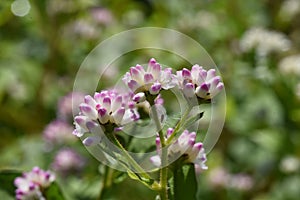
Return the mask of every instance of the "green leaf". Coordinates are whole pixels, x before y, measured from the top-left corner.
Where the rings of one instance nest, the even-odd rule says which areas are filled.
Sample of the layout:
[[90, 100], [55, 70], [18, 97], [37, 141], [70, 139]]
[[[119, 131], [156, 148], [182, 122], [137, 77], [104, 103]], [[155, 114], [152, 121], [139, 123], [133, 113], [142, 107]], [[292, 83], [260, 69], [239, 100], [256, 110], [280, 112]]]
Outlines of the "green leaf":
[[135, 173], [128, 170], [127, 172], [129, 177], [134, 180], [141, 180], [139, 176]]
[[196, 180], [194, 164], [188, 164], [190, 165], [178, 166], [180, 167], [175, 167], [174, 172], [174, 200], [184, 200], [189, 199], [187, 200], [192, 200], [196, 199], [197, 187], [197, 180]]
[[16, 187], [14, 185], [14, 179], [19, 176], [20, 176], [23, 174], [19, 171], [13, 170], [1, 170], [0, 173], [0, 189], [7, 192], [9, 195], [14, 196], [15, 196], [15, 191]]
[[185, 121], [185, 122], [182, 126], [185, 128], [187, 128], [192, 125], [197, 121], [201, 119], [203, 117], [204, 113], [205, 112], [201, 112], [197, 114], [196, 115], [191, 117]]
[[62, 191], [59, 186], [56, 182], [53, 182], [50, 186], [43, 191], [43, 193], [46, 199], [49, 200], [65, 200], [65, 198], [62, 192]]

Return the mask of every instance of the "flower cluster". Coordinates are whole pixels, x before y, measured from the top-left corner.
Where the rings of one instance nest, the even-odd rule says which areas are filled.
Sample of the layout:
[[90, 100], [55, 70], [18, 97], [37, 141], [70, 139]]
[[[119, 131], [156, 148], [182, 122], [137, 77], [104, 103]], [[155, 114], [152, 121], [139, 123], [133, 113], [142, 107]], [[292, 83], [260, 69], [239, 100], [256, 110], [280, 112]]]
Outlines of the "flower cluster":
[[283, 1], [281, 7], [279, 11], [279, 15], [283, 21], [288, 21], [294, 18], [293, 17], [297, 16], [297, 15], [300, 11], [300, 1], [298, 0], [285, 0], [287, 1]]
[[[120, 93], [114, 90], [105, 90], [100, 92], [96, 92], [93, 97], [89, 95], [85, 96], [84, 103], [79, 104], [80, 113], [74, 118], [75, 129], [72, 133], [78, 137], [82, 137], [87, 133], [93, 133], [88, 135], [83, 140], [84, 145], [89, 146], [99, 144], [104, 134], [112, 134], [128, 123], [133, 122], [139, 119], [138, 109], [143, 105], [148, 111], [153, 104], [163, 104], [164, 101], [161, 95], [160, 91], [170, 89], [177, 86], [188, 100], [194, 97], [200, 102], [208, 102], [218, 94], [223, 89], [224, 85], [214, 69], [206, 70], [202, 67], [198, 65], [194, 65], [191, 70], [183, 69], [173, 74], [171, 68], [167, 68], [163, 69], [161, 65], [153, 58], [148, 63], [147, 69], [140, 65], [129, 68], [131, 69], [124, 75], [123, 82], [129, 87], [129, 92], [125, 93]], [[202, 143], [196, 143], [196, 132], [189, 133], [186, 129], [181, 135], [176, 142], [170, 145], [168, 149], [168, 155], [170, 160], [174, 160], [182, 155], [186, 158], [185, 162], [194, 164], [202, 169], [206, 169], [205, 163], [206, 159]], [[153, 162], [156, 166], [161, 166], [160, 154], [151, 158]], [[170, 128], [167, 138], [172, 133]], [[160, 142], [158, 137], [157, 144]], [[158, 144], [157, 150], [160, 151]]]
[[283, 58], [279, 63], [279, 69], [283, 74], [292, 75], [296, 75], [300, 76], [300, 55], [293, 55]]
[[247, 52], [254, 48], [258, 51], [259, 55], [266, 55], [270, 53], [271, 52], [276, 52], [288, 50], [290, 48], [291, 44], [290, 40], [283, 34], [275, 31], [271, 31], [261, 28], [253, 28], [247, 31], [246, 31], [241, 40], [240, 43], [241, 50], [244, 52]]
[[51, 145], [58, 144], [62, 144], [62, 143], [75, 141], [76, 137], [75, 137], [71, 134], [73, 130], [73, 127], [71, 126], [66, 122], [62, 120], [57, 119], [46, 126], [45, 130], [43, 132], [43, 137], [47, 144]]
[[[96, 92], [93, 97], [89, 95], [85, 96], [84, 102], [79, 105], [80, 111], [79, 115], [75, 117], [75, 125], [76, 129], [72, 133], [78, 137], [82, 136], [86, 133], [93, 133], [98, 134], [107, 131], [106, 129], [113, 127], [118, 127], [133, 121], [138, 120], [139, 116], [134, 105], [129, 101], [125, 101], [129, 98], [113, 90], [106, 90], [99, 92], [101, 93]], [[85, 145], [89, 146], [100, 142], [100, 137], [96, 136], [91, 136], [93, 137], [88, 137], [83, 141]]]
[[243, 173], [233, 174], [229, 173], [226, 169], [222, 168], [218, 167], [220, 168], [216, 168], [212, 169], [208, 177], [209, 179], [209, 183], [214, 187], [219, 187], [230, 188], [241, 191], [246, 191], [252, 189], [252, 188], [254, 184], [252, 177], [248, 175]]
[[196, 64], [196, 65], [192, 66], [192, 67], [191, 71], [185, 68], [181, 71], [177, 71], [176, 77], [178, 86], [183, 92], [185, 96], [185, 97], [190, 98], [194, 97], [196, 95], [198, 98], [208, 100], [212, 99], [214, 96], [222, 90], [224, 86], [221, 80], [220, 76], [216, 76], [216, 70], [212, 69], [208, 70], [208, 71], [204, 69], [200, 66]]
[[130, 89], [130, 90], [136, 94], [133, 98], [134, 101], [139, 102], [146, 100], [146, 94], [155, 95], [159, 94], [160, 90], [163, 89], [167, 90], [175, 86], [174, 82], [173, 81], [172, 69], [170, 68], [166, 68], [163, 70], [160, 64], [153, 58], [148, 62], [148, 67], [146, 71], [145, 70], [141, 65], [136, 65], [135, 67], [131, 67], [129, 72], [126, 73], [123, 79], [125, 83]]
[[56, 155], [52, 164], [53, 169], [57, 172], [64, 176], [70, 173], [80, 171], [85, 164], [85, 161], [83, 157], [76, 152], [75, 150], [67, 148], [68, 149], [61, 149]]
[[17, 177], [14, 181], [15, 186], [17, 187], [16, 192], [16, 199], [19, 200], [26, 200], [33, 199], [44, 200], [45, 198], [43, 195], [42, 190], [50, 186], [51, 184], [55, 179], [55, 177], [53, 173], [49, 171], [45, 171], [41, 169], [38, 167], [34, 167], [31, 172], [23, 173], [22, 177]]
[[[198, 167], [203, 170], [207, 169], [207, 166], [205, 164], [206, 160], [206, 156], [205, 151], [201, 142], [196, 142], [196, 133], [194, 132], [188, 132], [186, 129], [178, 138], [176, 141], [169, 146], [167, 154], [168, 155], [168, 159], [170, 162], [175, 161], [178, 157], [182, 157], [184, 162], [189, 163], [194, 163], [196, 167]], [[153, 164], [158, 167], [161, 166], [161, 142], [159, 137], [157, 137], [156, 140], [156, 144], [158, 155], [152, 156], [150, 159]], [[173, 134], [174, 130], [170, 127], [167, 131], [167, 139]]]

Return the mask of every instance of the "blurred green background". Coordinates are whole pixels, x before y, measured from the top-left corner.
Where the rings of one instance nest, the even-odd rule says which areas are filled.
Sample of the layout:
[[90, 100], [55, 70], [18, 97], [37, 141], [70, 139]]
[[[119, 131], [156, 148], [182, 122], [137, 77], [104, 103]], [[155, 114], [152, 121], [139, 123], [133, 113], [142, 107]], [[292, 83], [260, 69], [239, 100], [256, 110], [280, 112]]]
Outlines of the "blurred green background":
[[[252, 1], [234, 0], [205, 0], [201, 1], [189, 0], [184, 1], [174, 0], [159, 1], [155, 0], [24, 0], [0, 0], [0, 135], [0, 168], [10, 168], [28, 170], [37, 165], [43, 168], [50, 168], [56, 154], [61, 148], [74, 148], [85, 159], [86, 165], [73, 174], [58, 176], [68, 199], [96, 199], [100, 185], [102, 166], [84, 149], [79, 140], [47, 146], [43, 133], [48, 123], [60, 117], [58, 101], [71, 92], [77, 71], [88, 53], [100, 42], [114, 34], [133, 28], [149, 26], [170, 28], [182, 32], [199, 42], [212, 57], [219, 69], [226, 87], [227, 103], [227, 112], [226, 121], [221, 137], [213, 151], [208, 156], [208, 170], [199, 175], [199, 199], [222, 199], [281, 200], [298, 200], [300, 196], [300, 39], [300, 0], [256, 0]], [[146, 199], [154, 199], [156, 194], [133, 180], [127, 180], [114, 187], [106, 199]], [[115, 81], [110, 77], [120, 77], [136, 60], [145, 62], [151, 57], [151, 52], [139, 57], [133, 52], [121, 61], [123, 67], [109, 72], [106, 82], [100, 84], [101, 89]], [[157, 61], [178, 68], [185, 65], [167, 54], [164, 60]], [[72, 119], [63, 119], [72, 125]], [[0, 189], [0, 195], [5, 195]]]

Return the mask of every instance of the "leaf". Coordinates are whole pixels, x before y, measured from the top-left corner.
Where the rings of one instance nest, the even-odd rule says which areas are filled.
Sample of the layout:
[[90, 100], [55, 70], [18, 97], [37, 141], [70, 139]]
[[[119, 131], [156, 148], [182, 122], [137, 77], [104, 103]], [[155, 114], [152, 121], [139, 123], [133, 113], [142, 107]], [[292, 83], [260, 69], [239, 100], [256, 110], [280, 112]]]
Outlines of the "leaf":
[[137, 173], [132, 172], [128, 170], [127, 172], [129, 177], [134, 180], [141, 180], [141, 179], [137, 174]]
[[14, 185], [14, 179], [19, 176], [20, 176], [23, 174], [19, 171], [13, 170], [1, 170], [0, 173], [0, 189], [7, 192], [9, 195], [14, 196], [15, 196], [15, 191], [16, 187]]
[[187, 128], [192, 125], [197, 121], [199, 120], [203, 117], [204, 113], [205, 112], [201, 112], [199, 113], [194, 116], [193, 116], [186, 120], [186, 121], [182, 126], [185, 128]]
[[174, 200], [184, 200], [189, 199], [187, 200], [192, 200], [196, 199], [197, 187], [197, 183], [196, 179], [195, 172], [194, 164], [188, 164], [190, 165], [179, 166], [181, 167], [176, 167], [174, 171]]
[[59, 186], [56, 182], [53, 182], [50, 186], [43, 191], [43, 193], [46, 199], [49, 200], [65, 200], [65, 198], [60, 187]]

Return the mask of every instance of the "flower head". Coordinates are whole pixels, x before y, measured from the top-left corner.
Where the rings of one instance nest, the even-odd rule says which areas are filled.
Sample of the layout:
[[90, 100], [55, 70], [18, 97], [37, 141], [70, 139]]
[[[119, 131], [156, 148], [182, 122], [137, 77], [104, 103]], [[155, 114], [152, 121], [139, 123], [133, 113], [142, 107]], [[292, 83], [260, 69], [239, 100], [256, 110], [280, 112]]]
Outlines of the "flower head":
[[22, 177], [17, 177], [14, 181], [15, 186], [17, 187], [16, 192], [16, 199], [18, 200], [22, 200], [37, 199], [41, 200], [45, 199], [43, 196], [41, 191], [46, 188], [50, 186], [51, 184], [55, 179], [55, 177], [53, 173], [49, 171], [45, 171], [39, 168], [39, 167], [35, 167], [29, 172], [23, 173]]
[[195, 96], [196, 94], [197, 98], [208, 100], [212, 99], [215, 96], [223, 89], [224, 85], [221, 81], [221, 77], [216, 75], [216, 70], [214, 69], [206, 70], [202, 67], [197, 64], [193, 66], [191, 70], [189, 70], [185, 68], [183, 70], [177, 71], [176, 77], [178, 86], [183, 92], [186, 98], [191, 98]]
[[71, 149], [61, 149], [56, 155], [52, 164], [53, 169], [58, 172], [59, 172], [63, 175], [65, 175], [75, 171], [75, 172], [80, 170], [85, 165], [85, 161], [84, 158], [75, 151]]
[[[79, 137], [83, 136], [87, 132], [99, 134], [107, 128], [110, 127], [119, 127], [127, 123], [137, 120], [139, 116], [136, 110], [134, 105], [129, 101], [124, 101], [131, 95], [122, 95], [113, 90], [106, 90], [99, 92], [101, 93], [96, 92], [93, 97], [89, 95], [85, 96], [84, 103], [81, 103], [79, 107], [81, 112], [74, 119], [76, 128], [73, 132], [73, 134]], [[89, 137], [84, 140], [83, 143], [88, 146], [92, 145], [100, 141], [100, 137], [98, 135]]]
[[73, 130], [73, 127], [64, 121], [62, 120], [56, 120], [54, 121], [53, 121], [49, 124], [46, 127], [43, 132], [43, 137], [46, 142], [51, 145], [60, 144], [68, 142], [72, 142], [76, 140], [76, 137], [75, 137], [71, 134]]
[[[198, 167], [204, 170], [208, 168], [205, 164], [206, 160], [206, 156], [205, 151], [201, 142], [196, 142], [196, 133], [194, 132], [188, 132], [186, 129], [178, 138], [175, 142], [170, 145], [168, 149], [168, 157], [169, 161], [172, 161], [180, 157], [184, 158], [184, 162], [189, 163], [193, 163]], [[160, 138], [158, 137], [157, 136], [156, 141], [158, 155], [151, 157], [151, 160], [154, 165], [159, 166], [161, 165], [161, 151]], [[167, 131], [167, 138], [171, 136], [172, 135], [174, 130], [170, 127]]]
[[300, 76], [300, 55], [298, 54], [299, 55], [294, 55], [288, 56], [282, 59], [279, 63], [279, 69], [283, 74], [290, 75], [296, 75]]
[[147, 69], [146, 71], [141, 65], [136, 65], [135, 67], [131, 67], [129, 72], [127, 72], [123, 78], [123, 80], [130, 90], [136, 94], [137, 95], [133, 97], [133, 101], [140, 102], [145, 100], [144, 96], [148, 94], [152, 95], [156, 95], [159, 94], [160, 90], [163, 89], [169, 89], [175, 86], [173, 79], [172, 70], [173, 69], [169, 68], [162, 69], [162, 67], [154, 58], [150, 59]]
[[272, 52], [276, 52], [285, 51], [289, 49], [291, 45], [291, 43], [289, 39], [282, 33], [274, 31], [267, 30], [262, 28], [250, 28], [252, 29], [246, 31], [243, 36], [240, 42], [240, 47], [243, 52], [247, 52], [251, 50], [252, 49], [256, 49], [260, 56], [261, 55], [266, 55]]

